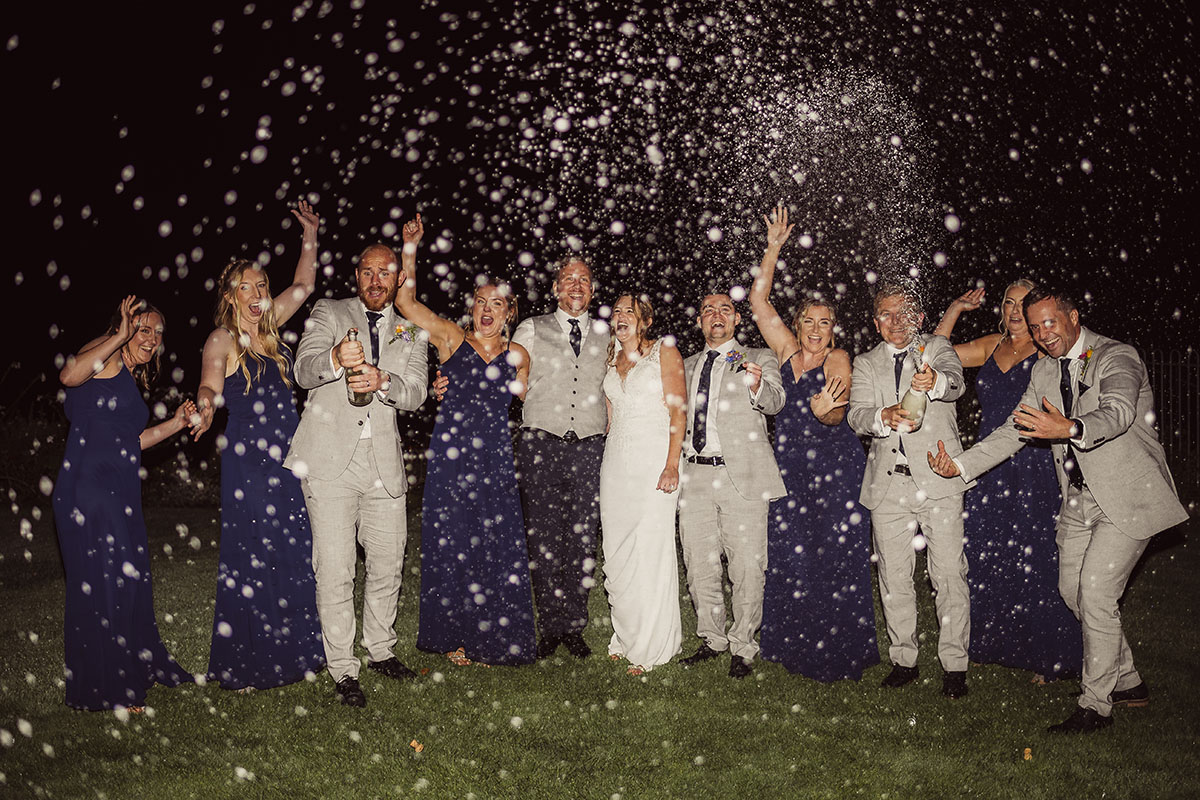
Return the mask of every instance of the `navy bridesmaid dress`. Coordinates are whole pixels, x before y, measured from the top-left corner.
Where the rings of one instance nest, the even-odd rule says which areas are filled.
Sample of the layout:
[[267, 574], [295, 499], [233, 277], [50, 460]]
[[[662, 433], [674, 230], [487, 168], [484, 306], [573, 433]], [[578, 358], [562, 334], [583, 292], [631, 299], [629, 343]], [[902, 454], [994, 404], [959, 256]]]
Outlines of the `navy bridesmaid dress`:
[[[970, 660], [979, 663], [991, 663], [1033, 671], [1047, 679], [1081, 675], [1082, 641], [1080, 625], [1058, 593], [1058, 558], [1054, 520], [1061, 504], [1050, 447], [1032, 440], [1013, 457], [980, 477], [977, 486], [967, 493], [965, 505], [971, 615]], [[1004, 373], [990, 357], [980, 369], [975, 382], [982, 411], [980, 439], [1001, 425], [1013, 424], [1010, 418], [1028, 384], [1030, 370], [1037, 359], [1036, 352]]]
[[[221, 459], [221, 537], [215, 612], [208, 675], [225, 689], [270, 688], [296, 682], [324, 667], [324, 650], [315, 603], [315, 580], [312, 565], [312, 538], [300, 481], [282, 465], [298, 422], [294, 396], [273, 361], [268, 361], [260, 376], [256, 374], [247, 393], [247, 380], [240, 368], [226, 379], [223, 394], [228, 414]], [[247, 363], [253, 375], [259, 366], [251, 359]]]
[[760, 640], [762, 659], [779, 662], [789, 670], [823, 682], [861, 678], [863, 671], [879, 662], [871, 578], [869, 512], [857, 504], [866, 461], [862, 444], [844, 421], [837, 426], [825, 426], [812, 415], [808, 400], [826, 384], [823, 369], [812, 369], [794, 381], [790, 362], [784, 362], [782, 371], [787, 405], [775, 418], [776, 456], [788, 495], [770, 503], [768, 538], [768, 559]]
[[504, 351], [487, 364], [465, 340], [440, 368], [450, 387], [440, 406], [430, 446], [423, 504], [421, 579], [418, 648], [443, 654], [462, 647], [468, 659], [484, 663], [512, 665], [531, 663], [537, 655], [528, 556], [509, 425], [509, 409], [513, 398], [508, 385], [517, 376]]
[[147, 535], [141, 500], [141, 449], [138, 438], [146, 427], [150, 412], [133, 377], [125, 367], [111, 379], [92, 378], [79, 386], [66, 388], [65, 410], [70, 426], [64, 458], [53, 496], [54, 514], [63, 561], [66, 590], [64, 624], [67, 706], [88, 710], [145, 705], [146, 690], [157, 682], [171, 687], [192, 680], [192, 676], [175, 662], [161, 641], [154, 613]]

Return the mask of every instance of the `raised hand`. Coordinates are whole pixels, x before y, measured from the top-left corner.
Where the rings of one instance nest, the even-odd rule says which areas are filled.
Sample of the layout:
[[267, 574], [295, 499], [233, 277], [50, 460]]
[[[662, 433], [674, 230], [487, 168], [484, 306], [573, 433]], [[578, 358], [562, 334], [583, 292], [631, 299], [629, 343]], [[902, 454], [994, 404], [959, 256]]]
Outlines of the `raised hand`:
[[303, 229], [303, 237], [305, 240], [314, 241], [317, 237], [320, 221], [319, 217], [315, 213], [309, 203], [304, 200], [299, 200], [297, 209], [291, 209], [291, 213], [298, 219]]
[[173, 416], [173, 420], [176, 424], [179, 430], [189, 426], [193, 417], [198, 417], [198, 413], [195, 405], [191, 400], [184, 400], [177, 408]]
[[927, 364], [924, 364], [913, 376], [910, 384], [913, 390], [919, 392], [928, 392], [933, 388], [936, 382], [938, 373]]
[[951, 478], [960, 475], [960, 470], [949, 455], [945, 449], [944, 442], [940, 440], [937, 442], [938, 450], [936, 457], [932, 452], [927, 451], [927, 457], [929, 465], [934, 472], [944, 478]]
[[744, 371], [747, 375], [743, 376], [743, 380], [747, 385], [751, 394], [756, 393], [761, 385], [763, 370], [762, 366], [747, 359], [739, 366], [739, 371]]
[[137, 315], [144, 306], [144, 302], [140, 300], [134, 295], [129, 295], [119, 305], [120, 322], [117, 334], [122, 343], [126, 342], [131, 339], [136, 329], [135, 320]]
[[784, 205], [778, 204], [768, 218], [765, 214], [763, 218], [767, 225], [767, 239], [768, 247], [779, 248], [786, 242], [794, 226], [788, 224], [788, 212]]
[[415, 246], [421, 239], [423, 235], [423, 224], [419, 212], [414, 219], [405, 223], [402, 228], [402, 239], [405, 245], [411, 244]]
[[821, 391], [813, 395], [810, 402], [810, 406], [815, 416], [824, 417], [831, 411], [837, 408], [847, 406], [849, 401], [842, 398], [846, 391], [845, 382], [841, 376], [835, 375], [826, 382]]
[[978, 309], [981, 305], [985, 295], [985, 289], [981, 287], [966, 292], [952, 302], [949, 310], [966, 311], [972, 311]]

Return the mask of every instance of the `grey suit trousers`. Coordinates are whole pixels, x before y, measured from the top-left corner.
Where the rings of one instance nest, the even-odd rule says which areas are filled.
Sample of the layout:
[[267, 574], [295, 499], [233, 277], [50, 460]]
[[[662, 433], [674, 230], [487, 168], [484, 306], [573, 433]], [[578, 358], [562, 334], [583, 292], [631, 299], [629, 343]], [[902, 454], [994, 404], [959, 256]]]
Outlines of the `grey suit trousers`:
[[[679, 527], [688, 587], [697, 615], [697, 634], [715, 651], [731, 650], [732, 654], [750, 662], [760, 650], [755, 636], [761, 626], [767, 552], [767, 521], [769, 501], [744, 499], [734, 486], [725, 467], [687, 463], [680, 500]], [[732, 601], [733, 621], [727, 632], [721, 555], [726, 556], [733, 595]]]
[[1122, 629], [1119, 602], [1131, 573], [1150, 539], [1134, 539], [1122, 533], [1107, 517], [1096, 502], [1090, 490], [1070, 487], [1058, 524], [1057, 542], [1059, 549], [1059, 589], [1067, 605], [1081, 622], [1083, 635], [1083, 660], [1082, 693], [1078, 702], [1081, 707], [1090, 708], [1104, 716], [1110, 715], [1112, 707], [1110, 696], [1113, 691], [1130, 689], [1142, 681], [1134, 666], [1132, 653]]
[[962, 494], [957, 494], [936, 500], [927, 498], [910, 476], [895, 475], [882, 502], [871, 511], [874, 547], [877, 556], [880, 592], [890, 644], [889, 657], [893, 664], [905, 667], [916, 667], [918, 649], [916, 596], [914, 581], [917, 546], [926, 548], [928, 573], [936, 593], [935, 604], [939, 620], [938, 656], [944, 671], [967, 671], [970, 626], [967, 566], [963, 543]]
[[354, 588], [357, 557], [356, 542], [363, 546], [366, 564], [362, 643], [371, 661], [380, 662], [392, 658], [397, 636], [394, 629], [407, 535], [406, 502], [404, 493], [394, 498], [384, 489], [372, 452], [372, 439], [360, 439], [346, 471], [331, 481], [308, 476], [302, 483], [312, 529], [317, 611], [320, 618], [328, 670], [335, 681], [347, 676], [357, 678], [361, 664], [353, 653], [355, 630]]

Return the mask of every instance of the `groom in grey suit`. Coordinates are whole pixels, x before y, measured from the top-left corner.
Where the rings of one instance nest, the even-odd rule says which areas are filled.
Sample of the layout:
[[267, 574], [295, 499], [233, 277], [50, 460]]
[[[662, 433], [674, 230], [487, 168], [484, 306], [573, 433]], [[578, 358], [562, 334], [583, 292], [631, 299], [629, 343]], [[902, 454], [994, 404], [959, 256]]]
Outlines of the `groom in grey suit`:
[[[775, 459], [764, 416], [777, 414], [786, 403], [778, 361], [769, 349], [738, 349], [734, 335], [741, 318], [728, 294], [711, 294], [702, 299], [699, 323], [707, 344], [705, 350], [685, 359], [689, 428], [684, 439], [684, 464], [679, 509], [680, 534], [689, 591], [697, 614], [697, 635], [703, 640], [697, 652], [681, 661], [686, 667], [713, 658], [728, 649], [732, 652], [729, 676], [739, 679], [749, 675], [759, 647], [754, 638], [761, 624], [767, 553], [767, 519], [770, 501], [787, 494]], [[727, 632], [721, 556], [727, 557], [729, 579], [733, 586], [733, 620]]]
[[1034, 339], [1050, 357], [1039, 360], [1031, 370], [1029, 385], [1014, 415], [1014, 426], [1003, 426], [955, 459], [939, 444], [937, 455], [928, 454], [929, 465], [946, 476], [976, 477], [1013, 455], [1031, 438], [1050, 440], [1063, 501], [1057, 524], [1060, 593], [1082, 625], [1083, 659], [1082, 693], [1072, 716], [1048, 730], [1055, 733], [1087, 733], [1111, 726], [1113, 705], [1145, 706], [1150, 696], [1136, 669], [1120, 620], [1119, 601], [1130, 575], [1152, 535], [1187, 520], [1152, 423], [1154, 407], [1146, 369], [1135, 349], [1082, 327], [1076, 306], [1065, 292], [1039, 286], [1024, 298], [1025, 315]]
[[[427, 393], [427, 341], [419, 330], [407, 324], [393, 308], [399, 269], [394, 251], [378, 243], [363, 250], [356, 272], [358, 296], [340, 300], [319, 299], [305, 325], [294, 369], [297, 383], [310, 393], [285, 463], [301, 480], [312, 529], [317, 608], [321, 624], [327, 663], [340, 703], [361, 707], [367, 702], [358, 682], [360, 663], [353, 653], [355, 632], [354, 586], [358, 543], [364, 548], [366, 560], [362, 642], [369, 655], [368, 667], [393, 679], [415, 676], [391, 652], [397, 640], [394, 628], [407, 534], [405, 494], [407, 487], [396, 411], [418, 409]], [[348, 402], [348, 386], [372, 399], [359, 408]], [[347, 330], [357, 328], [363, 341], [349, 341]], [[352, 373], [348, 382], [343, 378], [348, 368]]]
[[[872, 437], [859, 501], [870, 510], [881, 597], [890, 643], [889, 656], [894, 667], [881, 685], [899, 689], [918, 677], [917, 604], [913, 579], [917, 549], [926, 548], [928, 574], [935, 591], [939, 628], [938, 657], [943, 669], [943, 694], [953, 699], [965, 695], [970, 623], [966, 560], [963, 547], [962, 495], [968, 486], [936, 475], [922, 456], [938, 440], [947, 442], [954, 454], [961, 452], [954, 403], [964, 390], [962, 365], [949, 342], [944, 337], [919, 334], [924, 319], [918, 294], [897, 283], [883, 283], [874, 297], [874, 321], [882, 341], [873, 349], [855, 358], [847, 421], [857, 434]], [[899, 402], [909, 388], [927, 395], [927, 405], [918, 430]]]

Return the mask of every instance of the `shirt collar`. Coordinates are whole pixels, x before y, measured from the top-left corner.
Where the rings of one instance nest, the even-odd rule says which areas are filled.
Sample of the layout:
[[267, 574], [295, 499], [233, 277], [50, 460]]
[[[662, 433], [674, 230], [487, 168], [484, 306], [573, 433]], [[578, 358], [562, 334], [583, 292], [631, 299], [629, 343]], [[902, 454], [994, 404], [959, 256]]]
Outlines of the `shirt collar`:
[[1081, 328], [1079, 337], [1064, 357], [1069, 360], [1075, 360], [1081, 357], [1086, 350], [1085, 335], [1085, 331]]
[[[388, 317], [388, 313], [391, 306], [387, 306], [381, 311], [375, 313], [379, 313], [382, 315], [377, 323], [377, 326], [382, 323]], [[360, 298], [358, 298], [360, 309], [365, 316], [369, 311]], [[371, 318], [367, 317], [369, 323], [370, 319]]]
[[727, 355], [739, 345], [735, 337], [733, 337], [716, 347], [709, 347], [706, 342], [704, 353], [714, 350], [723, 355]]
[[557, 307], [554, 313], [555, 318], [563, 331], [569, 333], [570, 331], [570, 320], [574, 319], [578, 321], [582, 333], [586, 334], [589, 329], [590, 319], [588, 312], [586, 310], [577, 317], [573, 317], [560, 307]]

